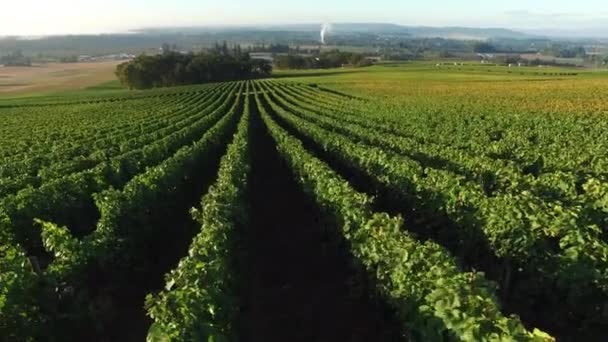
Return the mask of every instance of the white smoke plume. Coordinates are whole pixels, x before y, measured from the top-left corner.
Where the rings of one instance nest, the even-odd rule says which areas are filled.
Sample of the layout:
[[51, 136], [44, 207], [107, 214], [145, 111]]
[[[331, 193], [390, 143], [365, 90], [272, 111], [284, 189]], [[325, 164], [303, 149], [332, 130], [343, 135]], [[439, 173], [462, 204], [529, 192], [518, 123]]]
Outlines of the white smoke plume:
[[329, 31], [330, 33], [332, 29], [332, 25], [328, 23], [326, 23], [322, 25], [321, 32], [320, 31], [321, 43], [324, 45], [326, 45], [326, 36]]

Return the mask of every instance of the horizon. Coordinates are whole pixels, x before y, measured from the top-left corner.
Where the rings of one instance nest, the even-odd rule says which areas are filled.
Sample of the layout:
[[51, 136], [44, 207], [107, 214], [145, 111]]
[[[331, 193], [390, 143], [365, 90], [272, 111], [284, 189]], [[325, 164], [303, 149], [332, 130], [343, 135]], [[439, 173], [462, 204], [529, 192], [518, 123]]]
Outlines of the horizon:
[[546, 0], [529, 3], [524, 0], [514, 0], [508, 4], [494, 3], [481, 6], [475, 1], [465, 0], [457, 4], [444, 0], [430, 0], [422, 4], [404, 4], [391, 0], [379, 0], [372, 5], [358, 4], [342, 0], [326, 4], [318, 0], [311, 1], [306, 4], [286, 5], [276, 0], [262, 0], [253, 6], [241, 0], [226, 1], [220, 5], [200, 3], [190, 0], [175, 0], [170, 5], [157, 0], [148, 1], [138, 0], [110, 0], [98, 3], [84, 3], [73, 0], [58, 0], [41, 3], [35, 0], [24, 0], [17, 3], [11, 3], [4, 6], [4, 12], [12, 14], [0, 22], [0, 36], [45, 36], [126, 33], [148, 28], [225, 27], [271, 26], [323, 23], [386, 23], [407, 26], [482, 28], [502, 28], [526, 33], [559, 32], [577, 36], [604, 36], [608, 28], [608, 10], [598, 9], [596, 0], [582, 0], [575, 3], [557, 3]]
[[235, 29], [247, 29], [270, 30], [280, 28], [284, 28], [302, 26], [318, 26], [320, 31], [324, 25], [392, 25], [411, 28], [452, 29], [500, 30], [504, 30], [533, 36], [552, 38], [581, 39], [585, 38], [592, 39], [608, 39], [608, 33], [604, 34], [591, 29], [574, 31], [564, 28], [548, 28], [522, 29], [510, 27], [498, 26], [449, 25], [404, 24], [391, 22], [363, 21], [356, 22], [348, 21], [341, 22], [326, 22], [278, 23], [245, 23], [223, 24], [197, 25], [165, 25], [136, 27], [128, 29], [122, 30], [91, 32], [63, 32], [40, 34], [4, 34], [0, 33], [0, 39], [15, 38], [22, 40], [34, 40], [51, 37], [74, 36], [90, 36], [142, 34], [146, 31], [161, 30], [171, 31], [205, 29], [222, 29], [226, 30]]

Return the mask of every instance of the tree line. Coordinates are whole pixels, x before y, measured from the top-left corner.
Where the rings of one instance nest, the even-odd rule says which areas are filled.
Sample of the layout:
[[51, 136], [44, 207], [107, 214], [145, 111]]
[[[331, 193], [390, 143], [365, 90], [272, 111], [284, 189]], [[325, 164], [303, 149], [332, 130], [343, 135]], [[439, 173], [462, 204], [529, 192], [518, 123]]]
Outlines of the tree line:
[[313, 69], [334, 68], [349, 65], [347, 66], [359, 67], [368, 66], [372, 64], [364, 55], [355, 53], [343, 52], [336, 50], [323, 52], [317, 56], [305, 56], [293, 54], [283, 55], [276, 56], [274, 62], [276, 67], [280, 69]]
[[222, 46], [217, 43], [215, 48], [205, 52], [191, 53], [186, 54], [173, 51], [164, 47], [162, 53], [157, 55], [141, 55], [130, 61], [117, 66], [116, 74], [122, 84], [132, 89], [143, 89], [215, 82], [260, 78], [271, 76], [273, 66], [267, 61], [251, 59], [248, 53], [243, 53], [239, 45], [229, 49], [225, 42]]
[[31, 59], [28, 57], [24, 56], [22, 52], [20, 51], [16, 51], [4, 56], [0, 56], [0, 65], [11, 66], [31, 66]]

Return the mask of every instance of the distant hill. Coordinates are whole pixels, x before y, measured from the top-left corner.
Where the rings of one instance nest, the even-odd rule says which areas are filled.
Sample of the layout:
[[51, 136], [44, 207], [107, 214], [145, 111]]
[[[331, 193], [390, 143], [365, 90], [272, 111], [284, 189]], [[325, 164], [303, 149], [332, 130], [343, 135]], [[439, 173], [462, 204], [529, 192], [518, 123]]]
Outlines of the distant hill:
[[[495, 38], [524, 39], [539, 37], [538, 36], [512, 30], [500, 28], [481, 28], [447, 27], [407, 26], [387, 23], [337, 23], [331, 25], [331, 31], [335, 34], [355, 34], [359, 33], [385, 35], [386, 34], [407, 36], [413, 38], [439, 38], [463, 40], [483, 40]], [[295, 25], [262, 25], [240, 26], [210, 27], [154, 28], [147, 28], [135, 31], [138, 33], [157, 34], [162, 33], [177, 33], [192, 34], [213, 33], [248, 30], [257, 31], [268, 31], [305, 32], [312, 33], [319, 32], [322, 24], [297, 24]]]
[[484, 40], [494, 38], [524, 39], [533, 37], [532, 35], [507, 29], [497, 28], [475, 28], [453, 27], [437, 27], [415, 26], [405, 26], [393, 24], [371, 23], [362, 24], [358, 23], [341, 23], [332, 25], [332, 29], [337, 33], [365, 33], [388, 34], [403, 34], [415, 38], [439, 38], [463, 40]]
[[569, 28], [559, 29], [543, 29], [527, 30], [526, 33], [551, 37], [555, 39], [581, 39], [585, 40], [592, 39], [599, 40], [604, 42], [608, 41], [608, 24], [603, 27], [587, 28], [579, 28], [573, 29]]
[[466, 40], [482, 40], [495, 38], [518, 39], [526, 39], [535, 38], [539, 37], [512, 30], [500, 28], [475, 28], [453, 27], [410, 27], [408, 29], [414, 37], [436, 37], [449, 39]]

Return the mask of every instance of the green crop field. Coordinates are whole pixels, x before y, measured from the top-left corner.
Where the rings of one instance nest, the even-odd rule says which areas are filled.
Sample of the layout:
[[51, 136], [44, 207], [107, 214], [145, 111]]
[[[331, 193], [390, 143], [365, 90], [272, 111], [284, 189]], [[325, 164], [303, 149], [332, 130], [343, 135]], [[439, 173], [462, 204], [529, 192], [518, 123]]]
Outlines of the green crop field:
[[608, 331], [608, 72], [594, 70], [429, 63], [380, 64], [369, 68], [279, 72], [271, 79], [128, 92], [111, 83], [65, 94], [0, 99], [0, 341], [143, 341], [227, 341], [335, 341], [603, 341]]

